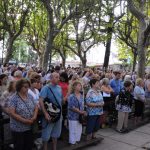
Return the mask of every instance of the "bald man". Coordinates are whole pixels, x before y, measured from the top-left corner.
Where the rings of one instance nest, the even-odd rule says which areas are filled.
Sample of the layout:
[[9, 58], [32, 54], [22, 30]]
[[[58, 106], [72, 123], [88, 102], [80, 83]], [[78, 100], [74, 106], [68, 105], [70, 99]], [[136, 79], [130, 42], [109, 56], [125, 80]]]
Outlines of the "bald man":
[[[40, 93], [40, 100], [39, 98], [41, 108], [43, 112], [44, 116], [42, 122], [42, 127], [43, 127], [42, 131], [43, 149], [44, 150], [48, 150], [48, 146], [47, 144], [50, 137], [52, 137], [53, 149], [54, 150], [58, 149], [57, 148], [57, 138], [59, 138], [61, 133], [62, 121], [62, 115], [60, 118], [57, 122], [53, 123], [52, 124], [51, 119], [44, 106], [44, 104], [43, 102], [45, 98], [49, 98], [49, 100], [57, 105], [56, 101], [57, 99], [57, 101], [62, 108], [62, 99], [63, 101], [62, 92], [60, 86], [58, 85], [59, 79], [59, 74], [55, 72], [51, 74], [51, 80], [50, 84], [47, 85], [43, 87]], [[52, 89], [53, 92], [55, 96], [55, 97], [53, 95], [51, 91]], [[51, 89], [50, 91], [50, 87]], [[56, 97], [56, 99], [54, 98]]]

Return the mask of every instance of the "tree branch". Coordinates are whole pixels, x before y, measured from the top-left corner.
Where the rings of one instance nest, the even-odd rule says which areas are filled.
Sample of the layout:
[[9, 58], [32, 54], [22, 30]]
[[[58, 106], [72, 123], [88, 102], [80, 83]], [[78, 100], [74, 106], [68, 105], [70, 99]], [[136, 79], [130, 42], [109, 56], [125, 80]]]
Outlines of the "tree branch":
[[14, 36], [14, 38], [16, 38], [20, 35], [23, 30], [25, 23], [26, 17], [28, 13], [29, 7], [27, 7], [27, 8], [23, 13], [22, 18], [20, 22], [20, 26], [19, 30]]
[[143, 20], [146, 16], [142, 13], [134, 6], [133, 1], [134, 0], [127, 0], [128, 4], [128, 6], [132, 14], [139, 20]]

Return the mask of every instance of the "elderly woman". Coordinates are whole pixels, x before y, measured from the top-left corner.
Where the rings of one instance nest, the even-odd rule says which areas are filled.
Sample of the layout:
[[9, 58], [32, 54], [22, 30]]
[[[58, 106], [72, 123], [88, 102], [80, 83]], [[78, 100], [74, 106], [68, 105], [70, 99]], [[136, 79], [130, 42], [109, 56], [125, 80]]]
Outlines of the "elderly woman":
[[28, 90], [30, 86], [30, 82], [29, 81], [25, 79], [21, 79], [16, 82], [16, 92], [10, 99], [9, 107], [10, 121], [10, 128], [12, 132], [12, 135], [14, 143], [14, 149], [17, 150], [32, 150], [33, 140], [32, 126], [35, 121], [37, 117], [38, 109], [37, 105], [35, 104], [32, 96], [28, 94]]
[[136, 81], [136, 85], [134, 89], [134, 93], [135, 105], [135, 125], [139, 122], [140, 122], [142, 114], [143, 114], [144, 108], [144, 104], [146, 101], [145, 96], [145, 92], [143, 86], [144, 88], [144, 81], [140, 78], [139, 77]]
[[14, 72], [14, 80], [16, 80], [16, 81], [21, 79], [22, 77], [22, 71], [18, 70]]
[[90, 82], [91, 89], [88, 92], [86, 97], [87, 113], [88, 117], [87, 115], [87, 140], [89, 140], [93, 138], [95, 138], [95, 135], [96, 131], [100, 128], [99, 119], [101, 114], [102, 116], [103, 112], [103, 106], [104, 104], [103, 97], [100, 91], [99, 90], [99, 81], [96, 79], [91, 79]]
[[84, 115], [87, 113], [84, 110], [84, 102], [83, 95], [79, 92], [82, 90], [82, 86], [80, 82], [79, 81], [75, 81], [71, 86], [71, 93], [68, 98], [68, 112], [69, 128], [69, 143], [74, 145], [75, 144], [80, 141], [81, 137], [82, 129], [82, 125], [79, 121], [79, 115]]
[[131, 109], [133, 97], [131, 94], [132, 88], [133, 88], [132, 83], [131, 81], [126, 80], [124, 83], [124, 87], [119, 94], [118, 99], [116, 102], [116, 110], [118, 110], [118, 122], [116, 130], [121, 133], [129, 131], [128, 130], [128, 116], [131, 111]]

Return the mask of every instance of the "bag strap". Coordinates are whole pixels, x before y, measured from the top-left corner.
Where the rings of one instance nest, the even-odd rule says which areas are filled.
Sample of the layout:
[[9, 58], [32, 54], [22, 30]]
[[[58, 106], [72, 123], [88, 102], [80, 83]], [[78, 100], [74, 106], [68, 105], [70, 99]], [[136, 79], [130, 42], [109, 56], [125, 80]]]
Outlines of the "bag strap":
[[[18, 92], [17, 94], [18, 96], [22, 101], [28, 110], [30, 114], [31, 118], [32, 116], [32, 115], [31, 111], [25, 102], [19, 94]], [[33, 104], [34, 105], [35, 105], [33, 101], [34, 100], [31, 100]]]
[[52, 87], [48, 87], [52, 94], [58, 106], [61, 108], [60, 104], [58, 102], [56, 97], [51, 88]]
[[80, 106], [79, 101], [75, 95], [74, 96], [78, 103], [78, 107], [80, 111]]

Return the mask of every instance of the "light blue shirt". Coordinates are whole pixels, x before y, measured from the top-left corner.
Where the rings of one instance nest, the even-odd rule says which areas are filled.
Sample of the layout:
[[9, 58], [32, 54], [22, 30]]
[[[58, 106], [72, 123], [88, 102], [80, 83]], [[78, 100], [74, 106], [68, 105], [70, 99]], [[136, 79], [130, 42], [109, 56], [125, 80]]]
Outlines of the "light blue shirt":
[[[51, 102], [57, 105], [59, 105], [56, 103], [58, 102], [61, 107], [62, 106], [62, 102], [63, 98], [61, 87], [59, 85], [55, 85], [49, 84], [47, 85], [45, 85], [42, 89], [40, 93], [40, 98], [41, 96], [44, 100], [46, 97], [48, 98], [52, 101]], [[55, 97], [54, 97], [50, 90], [50, 87], [53, 92], [55, 96]], [[56, 97], [57, 101], [57, 102], [56, 102], [55, 98]]]
[[143, 88], [139, 86], [136, 86], [134, 89], [134, 99], [137, 100], [144, 101], [145, 99], [145, 92]]

